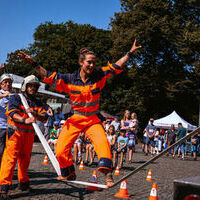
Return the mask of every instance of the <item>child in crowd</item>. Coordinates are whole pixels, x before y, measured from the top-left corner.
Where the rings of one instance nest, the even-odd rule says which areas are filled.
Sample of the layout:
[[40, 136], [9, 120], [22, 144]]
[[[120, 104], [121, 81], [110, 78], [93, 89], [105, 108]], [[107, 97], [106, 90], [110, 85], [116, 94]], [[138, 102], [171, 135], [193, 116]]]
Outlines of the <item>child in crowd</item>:
[[[138, 139], [137, 136], [139, 127], [139, 123], [137, 118], [137, 114], [133, 112], [131, 115], [131, 127], [133, 128], [132, 131], [134, 132], [135, 140], [135, 145], [138, 143]], [[134, 153], [135, 151], [135, 147], [134, 148]]]
[[61, 120], [59, 124], [60, 127], [59, 127], [57, 136], [59, 137], [60, 133], [65, 122], [65, 120]]
[[107, 138], [111, 146], [111, 151], [112, 151], [114, 146], [116, 142], [115, 127], [113, 125], [109, 125], [111, 126], [108, 128], [107, 134]]
[[130, 164], [132, 161], [132, 157], [135, 146], [135, 131], [134, 133], [135, 129], [135, 125], [134, 122], [132, 122], [129, 124], [130, 130], [128, 130], [127, 135], [127, 136], [129, 140], [127, 146], [128, 146], [129, 162]]
[[58, 136], [59, 122], [55, 121], [54, 121], [53, 125], [53, 129], [50, 130], [50, 139], [48, 140], [48, 144], [51, 144], [49, 145], [53, 144], [54, 145], [54, 149], [55, 151], [56, 147]]
[[106, 123], [105, 128], [106, 132], [107, 132], [111, 124], [111, 120], [107, 119], [109, 120], [106, 120]]
[[154, 136], [155, 148], [155, 153], [158, 154], [159, 154], [159, 149], [158, 151], [159, 147], [158, 149], [159, 145], [159, 140], [160, 128], [157, 128], [157, 129]]
[[[76, 164], [80, 164], [82, 160], [82, 147], [84, 140], [84, 132], [81, 132], [78, 137], [74, 144], [74, 161]], [[78, 158], [77, 160], [77, 156], [78, 154]]]
[[[94, 159], [95, 155], [95, 152], [93, 150], [94, 148], [90, 139], [86, 136], [85, 135], [86, 150], [85, 161], [85, 165], [92, 166], [93, 164]], [[88, 160], [90, 156], [90, 161], [88, 164]]]
[[164, 148], [165, 150], [165, 146], [167, 145], [167, 142], [165, 140], [166, 136], [165, 135], [165, 130], [163, 129], [161, 129], [160, 132], [158, 139], [158, 145], [159, 143], [158, 147], [158, 151], [161, 152]]
[[128, 138], [124, 135], [126, 135], [126, 129], [121, 128], [120, 131], [120, 135], [117, 139], [117, 147], [114, 152], [113, 159], [113, 165], [115, 168], [116, 159], [118, 155], [119, 153], [120, 155], [120, 162], [118, 166], [119, 166], [120, 169], [122, 167], [124, 155], [127, 151]]

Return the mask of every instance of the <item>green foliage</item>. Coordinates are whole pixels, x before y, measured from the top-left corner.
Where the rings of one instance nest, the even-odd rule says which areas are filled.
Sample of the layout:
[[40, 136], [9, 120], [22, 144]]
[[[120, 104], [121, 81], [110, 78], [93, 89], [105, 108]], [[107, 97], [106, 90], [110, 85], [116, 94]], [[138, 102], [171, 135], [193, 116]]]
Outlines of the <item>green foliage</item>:
[[25, 52], [25, 53], [29, 54], [31, 53], [27, 50], [25, 49], [22, 49], [18, 50], [17, 50], [12, 53], [8, 54], [7, 59], [7, 65], [6, 63], [5, 67], [7, 71], [7, 73], [11, 73], [22, 76], [26, 76], [31, 74], [33, 73], [33, 69], [31, 65], [23, 63], [21, 63], [17, 56], [19, 52], [20, 50]]
[[97, 62], [97, 65], [101, 65], [106, 63], [109, 57], [108, 50], [112, 47], [112, 42], [110, 39], [110, 32], [105, 30], [97, 29], [89, 25], [80, 25], [70, 21], [60, 24], [54, 24], [51, 22], [47, 22], [38, 26], [34, 35], [35, 40], [34, 44], [30, 46], [30, 51], [35, 55], [37, 60], [43, 64], [46, 69], [51, 71], [55, 70], [62, 73], [73, 72], [79, 68], [78, 62], [79, 50], [84, 47], [88, 47], [92, 49], [96, 54], [99, 59]]
[[[147, 123], [147, 120], [151, 117], [161, 117], [175, 110], [192, 123], [197, 124], [198, 110], [198, 105], [197, 92], [199, 88], [199, 51], [200, 39], [198, 35], [200, 31], [199, 20], [199, 4], [197, 0], [190, 1], [150, 0], [121, 0], [122, 12], [115, 14], [115, 18], [111, 21], [113, 42], [114, 46], [111, 52], [114, 58], [118, 58], [130, 49], [134, 38], [137, 38], [138, 42], [143, 48], [135, 54], [135, 58], [128, 64], [131, 66], [136, 63], [135, 69], [130, 68], [127, 74], [130, 84], [124, 84], [125, 79], [116, 84], [122, 87], [126, 86], [118, 102], [122, 102], [124, 105], [119, 104], [122, 109], [126, 104], [126, 109], [137, 112], [140, 119], [143, 123]], [[111, 94], [107, 95], [107, 100], [111, 105], [115, 105], [112, 94], [117, 92], [114, 90]], [[113, 106], [109, 106], [108, 110], [112, 113]], [[102, 104], [103, 110], [107, 105]]]

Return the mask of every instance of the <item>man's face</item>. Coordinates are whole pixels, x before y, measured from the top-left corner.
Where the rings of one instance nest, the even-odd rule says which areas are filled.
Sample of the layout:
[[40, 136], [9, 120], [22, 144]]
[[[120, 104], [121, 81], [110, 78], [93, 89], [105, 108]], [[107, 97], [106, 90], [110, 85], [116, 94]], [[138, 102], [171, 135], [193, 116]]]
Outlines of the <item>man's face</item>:
[[1, 83], [1, 89], [5, 91], [11, 91], [12, 89], [12, 83], [11, 79], [4, 79]]
[[26, 90], [29, 95], [35, 95], [37, 91], [38, 87], [38, 85], [34, 83], [29, 84], [31, 83], [27, 84], [27, 90]]
[[155, 121], [151, 120], [150, 121], [151, 125], [153, 125], [153, 122]]

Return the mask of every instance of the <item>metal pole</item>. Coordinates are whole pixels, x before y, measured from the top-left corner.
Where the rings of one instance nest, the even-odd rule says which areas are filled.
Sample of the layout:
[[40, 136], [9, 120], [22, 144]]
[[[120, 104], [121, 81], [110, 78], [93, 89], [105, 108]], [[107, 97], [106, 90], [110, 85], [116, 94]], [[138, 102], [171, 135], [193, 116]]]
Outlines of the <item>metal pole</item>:
[[139, 171], [143, 168], [148, 165], [162, 156], [167, 152], [176, 146], [182, 143], [189, 138], [196, 134], [200, 131], [200, 127], [199, 127], [193, 131], [175, 143], [173, 144], [165, 150], [163, 151], [159, 154], [146, 162], [142, 165], [138, 167], [134, 170], [123, 177], [115, 183], [110, 187], [108, 188], [111, 188], [117, 185], [126, 179]]
[[[38, 137], [44, 148], [48, 156], [51, 161], [53, 166], [56, 171], [56, 173], [59, 175], [57, 176], [61, 175], [60, 167], [58, 162], [54, 154], [46, 140], [43, 135], [40, 129], [36, 123], [32, 123], [33, 126], [35, 131], [38, 136]], [[25, 97], [21, 94], [19, 94], [20, 97], [23, 105], [25, 108], [25, 109], [29, 108], [29, 106]], [[29, 117], [33, 117], [34, 116], [30, 113], [27, 113]]]

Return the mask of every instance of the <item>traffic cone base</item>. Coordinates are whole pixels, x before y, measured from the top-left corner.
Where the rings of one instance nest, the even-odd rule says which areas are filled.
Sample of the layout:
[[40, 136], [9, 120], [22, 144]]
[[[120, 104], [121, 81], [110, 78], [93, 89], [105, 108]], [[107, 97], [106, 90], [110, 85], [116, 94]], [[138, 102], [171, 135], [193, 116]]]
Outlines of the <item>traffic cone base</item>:
[[147, 181], [152, 181], [153, 179], [152, 180], [151, 168], [148, 172], [148, 174], [146, 180]]
[[128, 194], [127, 187], [127, 180], [126, 180], [121, 183], [119, 192], [114, 195], [115, 197], [124, 198], [130, 198], [130, 195]]
[[150, 193], [149, 200], [158, 200], [157, 191], [157, 184], [155, 183], [154, 182]]
[[115, 171], [114, 175], [120, 175], [119, 166], [117, 164], [117, 167]]
[[43, 163], [44, 165], [48, 165], [48, 157], [49, 156], [45, 155]]
[[84, 170], [85, 168], [82, 160], [81, 163], [79, 167], [79, 170]]

